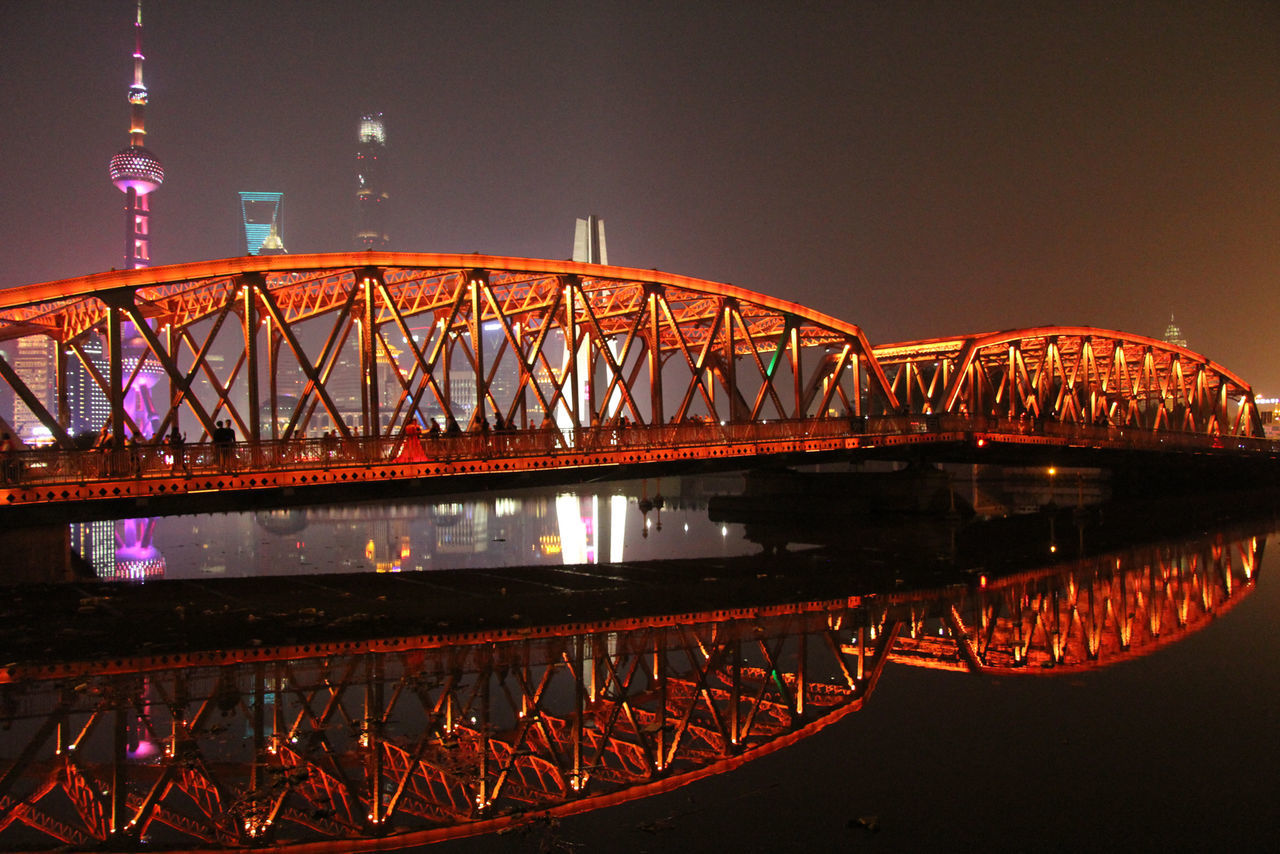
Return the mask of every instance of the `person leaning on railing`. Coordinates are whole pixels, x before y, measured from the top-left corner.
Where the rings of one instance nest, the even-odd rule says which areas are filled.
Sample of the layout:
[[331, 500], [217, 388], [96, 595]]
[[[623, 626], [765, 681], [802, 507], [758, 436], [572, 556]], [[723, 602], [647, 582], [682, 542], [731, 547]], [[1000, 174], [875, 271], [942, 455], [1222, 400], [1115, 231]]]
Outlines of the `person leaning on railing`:
[[0, 473], [5, 483], [15, 483], [19, 481], [22, 473], [21, 462], [17, 456], [18, 444], [9, 433], [4, 433], [0, 438]]
[[168, 436], [167, 443], [171, 456], [171, 465], [173, 473], [182, 472], [186, 472], [185, 441], [183, 434], [175, 427]]

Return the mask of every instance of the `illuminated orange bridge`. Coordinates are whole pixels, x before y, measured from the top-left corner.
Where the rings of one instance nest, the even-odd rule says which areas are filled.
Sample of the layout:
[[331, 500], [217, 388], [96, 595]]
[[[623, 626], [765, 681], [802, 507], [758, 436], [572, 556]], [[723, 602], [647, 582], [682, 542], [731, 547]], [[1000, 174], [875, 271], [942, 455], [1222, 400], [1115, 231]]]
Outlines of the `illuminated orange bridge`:
[[[239, 258], [103, 274], [0, 291], [0, 393], [13, 395], [15, 416], [0, 429], [26, 443], [5, 453], [0, 503], [9, 507], [133, 500], [202, 493], [287, 495], [301, 488], [545, 473], [569, 474], [765, 457], [794, 461], [832, 455], [930, 454], [939, 459], [1012, 449], [1039, 455], [1072, 451], [1175, 456], [1203, 461], [1276, 461], [1278, 448], [1264, 437], [1251, 386], [1235, 374], [1193, 351], [1142, 336], [1083, 327], [1046, 327], [872, 347], [858, 326], [785, 301], [732, 286], [652, 271], [555, 261], [473, 255], [355, 253]], [[230, 426], [235, 442], [218, 444], [219, 422]]]

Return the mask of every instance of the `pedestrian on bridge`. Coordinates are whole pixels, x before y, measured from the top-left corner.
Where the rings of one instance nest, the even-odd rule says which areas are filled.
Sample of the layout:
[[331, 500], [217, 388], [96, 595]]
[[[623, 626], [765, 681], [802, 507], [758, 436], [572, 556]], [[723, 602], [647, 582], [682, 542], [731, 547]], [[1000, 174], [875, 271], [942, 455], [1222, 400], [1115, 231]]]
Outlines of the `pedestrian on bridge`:
[[426, 460], [426, 454], [422, 444], [422, 435], [421, 428], [416, 419], [411, 419], [404, 427], [404, 441], [397, 460], [403, 462], [420, 462]]
[[172, 470], [174, 473], [181, 472], [187, 473], [185, 454], [185, 438], [175, 426], [171, 432], [167, 441], [170, 450]]
[[6, 432], [0, 438], [0, 471], [6, 483], [17, 483], [21, 478], [21, 464], [16, 457], [17, 444], [10, 434]]
[[233, 462], [235, 438], [235, 432], [230, 420], [224, 421], [218, 421], [212, 435], [212, 440], [218, 461], [220, 471], [224, 473], [231, 471]]

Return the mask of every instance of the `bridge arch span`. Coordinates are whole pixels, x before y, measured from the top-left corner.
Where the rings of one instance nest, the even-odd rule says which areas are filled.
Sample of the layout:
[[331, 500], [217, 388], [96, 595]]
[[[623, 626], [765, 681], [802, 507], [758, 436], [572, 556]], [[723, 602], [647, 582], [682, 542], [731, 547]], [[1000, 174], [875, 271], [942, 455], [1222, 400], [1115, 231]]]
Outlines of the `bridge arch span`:
[[901, 405], [911, 412], [1141, 428], [1156, 431], [1262, 436], [1262, 426], [1251, 386], [1229, 369], [1190, 349], [1144, 336], [1107, 329], [1075, 326], [1047, 326], [878, 346], [873, 351]]
[[[106, 273], [0, 292], [0, 339], [42, 336], [56, 344], [51, 394], [41, 394], [7, 365], [0, 368], [18, 400], [63, 447], [74, 441], [64, 388], [78, 370], [110, 404], [112, 422], [89, 429], [153, 442], [176, 428], [204, 439], [225, 417], [249, 440], [287, 439], [325, 428], [347, 438], [399, 435], [410, 422], [457, 421], [461, 431], [489, 422], [533, 428], [552, 422], [564, 429], [623, 422], [648, 425], [699, 420], [726, 423], [803, 419], [819, 414], [870, 415], [893, 413], [899, 406], [859, 327], [793, 303], [735, 287], [661, 272], [569, 262], [475, 255], [350, 253], [238, 258]], [[154, 414], [144, 418], [126, 406], [127, 391], [146, 374], [155, 375]], [[103, 358], [95, 358], [85, 341], [96, 335], [105, 341]]]

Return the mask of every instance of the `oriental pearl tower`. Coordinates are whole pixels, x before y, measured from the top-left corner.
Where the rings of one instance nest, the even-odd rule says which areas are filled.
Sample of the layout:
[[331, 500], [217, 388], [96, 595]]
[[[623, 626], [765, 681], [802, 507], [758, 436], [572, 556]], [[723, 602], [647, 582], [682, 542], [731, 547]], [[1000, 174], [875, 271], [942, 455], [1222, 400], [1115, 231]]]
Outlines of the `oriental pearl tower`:
[[110, 181], [127, 196], [126, 214], [125, 269], [150, 267], [148, 195], [163, 183], [164, 172], [159, 160], [143, 146], [146, 134], [144, 116], [148, 95], [143, 80], [143, 69], [141, 0], [138, 0], [135, 24], [134, 77], [128, 93], [131, 110], [130, 145], [116, 153], [109, 161]]
[[[134, 76], [127, 95], [131, 106], [130, 144], [111, 157], [108, 173], [113, 184], [126, 195], [125, 270], [150, 267], [148, 195], [162, 184], [165, 175], [159, 160], [143, 146], [146, 134], [144, 116], [148, 95], [143, 79], [142, 27], [141, 0], [137, 1], [135, 24]], [[128, 322], [122, 325], [122, 367], [124, 375], [132, 377], [124, 391], [123, 406], [138, 432], [134, 440], [152, 438], [160, 421], [152, 401], [152, 390], [162, 373], [148, 362], [146, 342]], [[116, 551], [112, 577], [145, 578], [164, 577], [167, 562], [154, 543], [156, 518], [121, 519], [113, 523]], [[115, 436], [117, 443], [124, 437]]]
[[[141, 0], [137, 1], [135, 25], [134, 75], [127, 95], [131, 106], [130, 145], [116, 153], [109, 161], [109, 175], [114, 185], [126, 194], [125, 270], [149, 267], [151, 262], [149, 243], [150, 230], [148, 196], [163, 183], [164, 171], [158, 159], [142, 145], [146, 135], [144, 115], [148, 97], [143, 78], [142, 28]], [[124, 408], [136, 426], [140, 438], [151, 438], [160, 424], [152, 399], [152, 390], [162, 374], [155, 365], [146, 364], [148, 351], [144, 340], [130, 324], [125, 324], [122, 331], [126, 376], [133, 377], [124, 391]]]

